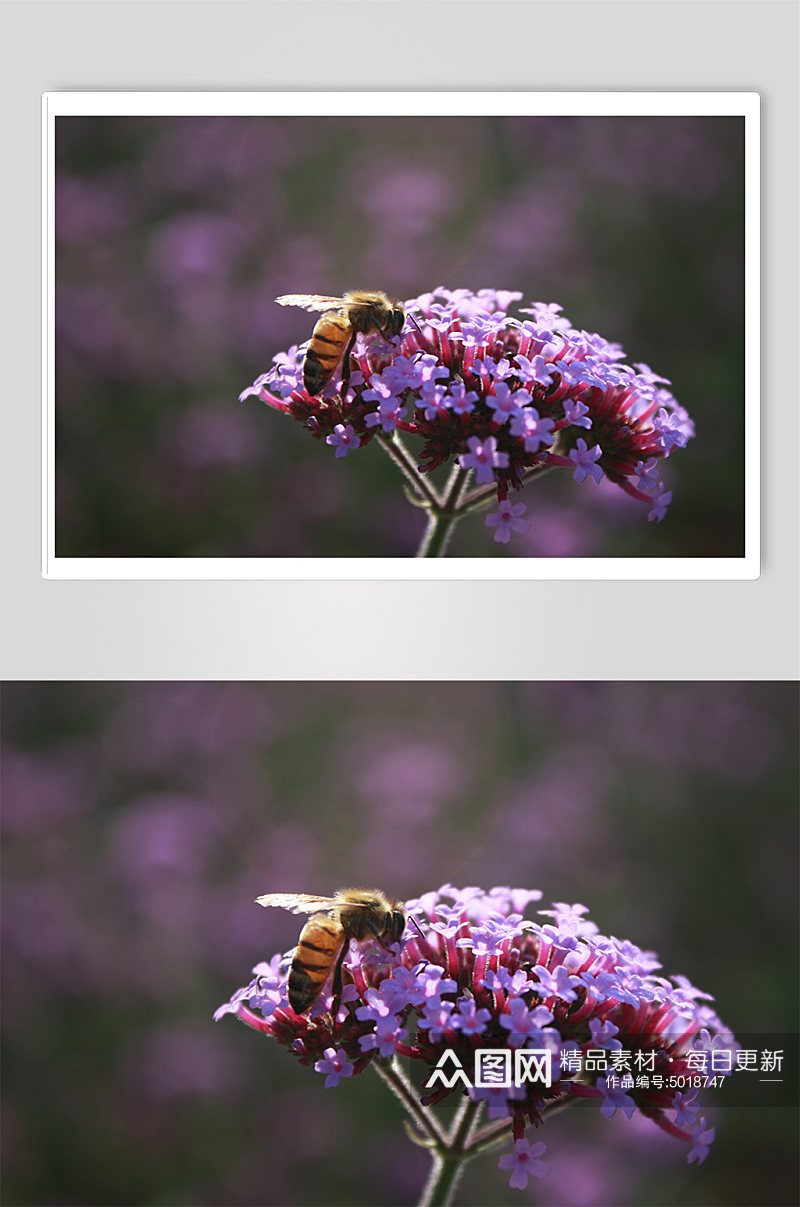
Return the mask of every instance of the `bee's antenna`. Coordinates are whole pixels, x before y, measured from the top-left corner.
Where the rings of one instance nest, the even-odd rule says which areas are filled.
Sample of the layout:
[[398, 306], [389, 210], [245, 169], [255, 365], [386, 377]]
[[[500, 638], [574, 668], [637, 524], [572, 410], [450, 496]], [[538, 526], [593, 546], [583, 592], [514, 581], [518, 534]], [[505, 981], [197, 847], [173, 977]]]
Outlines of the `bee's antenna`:
[[420, 325], [410, 311], [406, 310], [406, 314], [415, 326], [420, 335], [421, 351], [426, 349], [430, 352], [433, 351], [433, 346]]
[[427, 941], [425, 936], [416, 920], [413, 915], [409, 915], [409, 919], [414, 925], [418, 931], [420, 936]]

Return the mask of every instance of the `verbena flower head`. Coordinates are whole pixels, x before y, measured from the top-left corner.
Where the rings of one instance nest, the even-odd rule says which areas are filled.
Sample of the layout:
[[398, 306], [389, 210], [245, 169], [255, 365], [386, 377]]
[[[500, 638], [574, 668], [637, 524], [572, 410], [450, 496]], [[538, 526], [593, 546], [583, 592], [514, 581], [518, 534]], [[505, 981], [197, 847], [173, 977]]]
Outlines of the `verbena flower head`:
[[[391, 342], [359, 336], [353, 354], [353, 370], [344, 399], [338, 371], [319, 396], [310, 396], [303, 386], [302, 367], [308, 342], [276, 355], [273, 367], [240, 395], [241, 400], [253, 395], [297, 420], [315, 437], [333, 446], [337, 457], [365, 448], [377, 434], [407, 433], [422, 440], [417, 467], [424, 475], [448, 463], [474, 470], [477, 484], [495, 484], [498, 502], [504, 503], [510, 489], [520, 490], [531, 471], [546, 466], [563, 467], [579, 482], [599, 482], [604, 476], [650, 507], [649, 518], [661, 522], [671, 496], [660, 476], [660, 463], [694, 436], [694, 424], [667, 388], [670, 383], [643, 364], [627, 365], [620, 346], [571, 325], [557, 304], [533, 303], [508, 312], [522, 294], [503, 290], [440, 289], [405, 302], [406, 322], [401, 335]], [[502, 508], [497, 514], [495, 540], [506, 541], [513, 528]]]
[[[405, 905], [410, 919], [402, 940], [390, 953], [371, 943], [352, 944], [343, 966], [344, 986], [338, 1007], [325, 991], [307, 1014], [297, 1016], [288, 1003], [287, 986], [291, 952], [255, 967], [253, 980], [216, 1011], [215, 1020], [230, 1012], [249, 1026], [272, 1037], [324, 1077], [326, 1087], [360, 1074], [373, 1060], [384, 1064], [396, 1056], [421, 1072], [420, 1084], [427, 1085], [445, 1053], [453, 1053], [471, 1078], [477, 1048], [512, 1051], [533, 1048], [551, 1053], [552, 1082], [549, 1088], [533, 1082], [500, 1089], [441, 1083], [420, 1098], [423, 1107], [467, 1095], [488, 1101], [490, 1119], [508, 1118], [513, 1153], [502, 1165], [511, 1171], [511, 1186], [524, 1185], [530, 1172], [542, 1177], [549, 1167], [538, 1159], [545, 1147], [525, 1142], [526, 1127], [539, 1125], [548, 1109], [573, 1097], [593, 1099], [604, 1116], [640, 1112], [690, 1147], [687, 1160], [702, 1161], [714, 1136], [701, 1115], [696, 1091], [676, 1093], [668, 1082], [697, 1072], [688, 1061], [691, 1047], [736, 1050], [736, 1041], [707, 1003], [710, 996], [694, 988], [684, 977], [665, 978], [655, 955], [628, 942], [600, 934], [582, 905], [555, 904], [540, 923], [523, 917], [529, 904], [542, 896], [537, 890], [457, 888], [447, 885]], [[612, 1067], [633, 1052], [645, 1054], [647, 1077], [610, 1075], [608, 1068], [593, 1073], [585, 1055], [600, 1051]]]

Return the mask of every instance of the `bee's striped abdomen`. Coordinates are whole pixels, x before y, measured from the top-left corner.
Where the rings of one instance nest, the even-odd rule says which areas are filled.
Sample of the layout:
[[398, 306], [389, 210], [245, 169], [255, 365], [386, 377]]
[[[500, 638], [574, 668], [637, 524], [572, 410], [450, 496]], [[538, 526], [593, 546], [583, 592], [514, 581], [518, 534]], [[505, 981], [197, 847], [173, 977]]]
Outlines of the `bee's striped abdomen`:
[[344, 941], [344, 933], [340, 924], [329, 915], [321, 913], [313, 916], [303, 927], [291, 965], [288, 982], [290, 1004], [295, 1013], [302, 1014], [309, 1008], [322, 989]]
[[304, 386], [310, 395], [316, 395], [331, 378], [341, 358], [342, 351], [352, 330], [349, 322], [341, 312], [328, 311], [316, 323], [305, 357], [303, 367], [303, 376]]

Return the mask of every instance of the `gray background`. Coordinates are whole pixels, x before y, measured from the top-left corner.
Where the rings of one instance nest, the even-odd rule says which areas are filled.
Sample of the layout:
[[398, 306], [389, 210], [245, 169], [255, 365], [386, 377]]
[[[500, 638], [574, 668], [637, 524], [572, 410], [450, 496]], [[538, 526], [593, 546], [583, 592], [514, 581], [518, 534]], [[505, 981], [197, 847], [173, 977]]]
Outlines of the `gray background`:
[[[798, 673], [797, 374], [797, 6], [793, 3], [459, 3], [187, 3], [13, 3], [0, 6], [3, 39], [12, 49], [3, 79], [2, 131], [6, 249], [2, 311], [5, 355], [2, 463], [6, 622], [3, 627], [0, 672], [7, 678], [646, 678], [796, 678]], [[43, 581], [40, 576], [40, 95], [56, 89], [355, 89], [716, 89], [760, 91], [763, 107], [763, 573], [758, 582], [89, 582]], [[339, 640], [315, 641], [319, 615], [344, 618]], [[523, 642], [499, 617], [524, 617]], [[360, 617], [380, 641], [363, 641]], [[431, 639], [446, 618], [448, 642]], [[637, 658], [623, 644], [635, 636]]]

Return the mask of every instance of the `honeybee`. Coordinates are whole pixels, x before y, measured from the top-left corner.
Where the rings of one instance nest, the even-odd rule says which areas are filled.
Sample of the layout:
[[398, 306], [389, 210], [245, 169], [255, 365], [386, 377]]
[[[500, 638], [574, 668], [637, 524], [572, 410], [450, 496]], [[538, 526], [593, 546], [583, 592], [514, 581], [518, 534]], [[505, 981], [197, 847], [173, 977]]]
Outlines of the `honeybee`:
[[379, 291], [350, 291], [342, 297], [302, 294], [283, 295], [275, 299], [278, 304], [298, 306], [310, 311], [325, 311], [315, 325], [303, 364], [303, 381], [308, 394], [317, 395], [331, 379], [339, 363], [343, 360], [341, 393], [345, 397], [350, 377], [350, 356], [358, 333], [367, 334], [374, 330], [386, 338], [399, 335], [404, 325], [405, 312], [401, 304]]
[[265, 907], [277, 906], [295, 913], [309, 913], [313, 915], [303, 926], [291, 964], [288, 981], [289, 1002], [296, 1014], [303, 1014], [311, 1007], [323, 988], [333, 967], [332, 991], [335, 999], [340, 996], [342, 988], [342, 965], [351, 939], [363, 941], [373, 935], [384, 949], [399, 941], [406, 926], [406, 914], [400, 902], [389, 900], [380, 890], [342, 889], [333, 897], [288, 893], [271, 893], [256, 898], [257, 903]]

